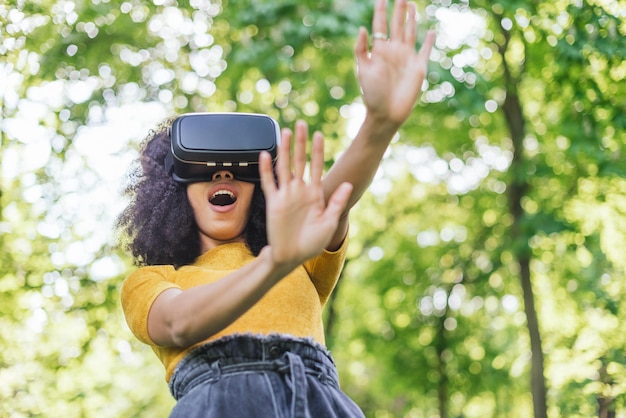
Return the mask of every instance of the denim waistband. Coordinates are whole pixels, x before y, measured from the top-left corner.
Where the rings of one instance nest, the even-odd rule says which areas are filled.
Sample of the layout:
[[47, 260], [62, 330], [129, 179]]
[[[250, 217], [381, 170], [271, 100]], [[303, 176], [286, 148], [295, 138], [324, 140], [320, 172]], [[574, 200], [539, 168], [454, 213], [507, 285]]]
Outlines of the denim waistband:
[[329, 352], [321, 345], [311, 339], [298, 338], [281, 335], [258, 336], [254, 335], [235, 335], [225, 337], [196, 348], [187, 355], [178, 365], [169, 383], [170, 392], [175, 399], [179, 399], [197, 385], [209, 381], [213, 381], [224, 375], [244, 371], [274, 371], [286, 374], [293, 374], [295, 370], [300, 370], [309, 375], [313, 375], [323, 382], [339, 388], [337, 371], [333, 360]]

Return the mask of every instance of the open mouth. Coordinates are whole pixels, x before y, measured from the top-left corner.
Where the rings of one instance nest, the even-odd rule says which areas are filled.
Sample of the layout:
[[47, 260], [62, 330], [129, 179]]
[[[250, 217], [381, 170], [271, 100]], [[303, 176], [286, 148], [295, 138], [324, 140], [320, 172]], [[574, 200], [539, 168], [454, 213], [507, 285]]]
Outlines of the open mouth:
[[226, 190], [218, 190], [210, 197], [209, 201], [212, 205], [219, 206], [226, 206], [231, 205], [235, 203], [237, 199], [236, 195], [230, 191]]

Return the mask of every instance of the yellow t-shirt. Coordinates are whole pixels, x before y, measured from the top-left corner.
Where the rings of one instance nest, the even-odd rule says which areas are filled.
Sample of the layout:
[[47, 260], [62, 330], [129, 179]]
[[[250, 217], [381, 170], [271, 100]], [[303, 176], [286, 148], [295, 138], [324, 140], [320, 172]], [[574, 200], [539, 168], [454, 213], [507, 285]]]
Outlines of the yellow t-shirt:
[[224, 244], [210, 250], [201, 256], [191, 265], [181, 267], [177, 271], [172, 265], [149, 266], [140, 268], [127, 277], [121, 287], [121, 300], [126, 320], [133, 334], [141, 341], [150, 345], [165, 367], [166, 371], [166, 380], [169, 381], [177, 364], [195, 347], [224, 336], [236, 334], [259, 334], [266, 335], [275, 333], [312, 338], [321, 344], [325, 343], [322, 319], [322, 310], [337, 282], [344, 264], [347, 244], [347, 238], [336, 252], [325, 251], [320, 255], [307, 261], [279, 282], [242, 316], [218, 333], [205, 340], [185, 349], [158, 346], [150, 338], [147, 327], [147, 318], [153, 302], [164, 291], [170, 288], [187, 289], [204, 284], [215, 282], [253, 260], [254, 257], [244, 243]]

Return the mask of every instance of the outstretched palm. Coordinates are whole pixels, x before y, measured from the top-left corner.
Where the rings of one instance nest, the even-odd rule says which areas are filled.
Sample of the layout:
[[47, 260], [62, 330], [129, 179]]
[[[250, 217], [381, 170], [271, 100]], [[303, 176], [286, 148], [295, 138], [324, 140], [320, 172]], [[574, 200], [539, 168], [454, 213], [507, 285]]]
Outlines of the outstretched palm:
[[377, 0], [372, 28], [375, 35], [372, 50], [368, 51], [366, 30], [361, 28], [355, 49], [359, 81], [361, 86], [366, 107], [373, 116], [393, 122], [400, 125], [407, 119], [420, 93], [426, 73], [428, 60], [434, 41], [434, 33], [428, 32], [419, 52], [415, 52], [416, 38], [416, 9], [413, 3], [407, 4], [406, 0], [397, 0], [391, 21], [390, 39], [380, 39], [388, 33], [385, 0]]
[[306, 164], [306, 152], [307, 128], [303, 122], [298, 122], [296, 129], [296, 141], [293, 158], [293, 172], [291, 168], [292, 162], [290, 157], [291, 139], [291, 131], [283, 130], [280, 147], [278, 153], [277, 170], [278, 186], [274, 180], [269, 155], [263, 154], [260, 161], [261, 183], [266, 198], [268, 242], [271, 247], [273, 260], [279, 264], [298, 264], [320, 253], [329, 242], [337, 227], [339, 217], [344, 209], [352, 189], [351, 184], [345, 183], [337, 188], [327, 203], [325, 201], [321, 181], [323, 166], [323, 139], [319, 133], [314, 134], [310, 172], [310, 182], [305, 182], [303, 178]]

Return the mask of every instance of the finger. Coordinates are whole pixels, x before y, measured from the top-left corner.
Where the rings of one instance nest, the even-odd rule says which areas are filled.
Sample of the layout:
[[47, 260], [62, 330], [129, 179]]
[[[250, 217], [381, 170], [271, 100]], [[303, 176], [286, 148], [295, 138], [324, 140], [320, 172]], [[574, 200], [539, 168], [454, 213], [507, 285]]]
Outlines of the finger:
[[295, 144], [293, 157], [294, 169], [294, 178], [301, 180], [304, 174], [306, 163], [306, 144], [308, 133], [308, 126], [304, 121], [300, 120], [296, 122], [295, 131]]
[[321, 179], [323, 171], [324, 157], [324, 140], [320, 131], [316, 131], [313, 136], [312, 152], [311, 163], [311, 184], [317, 185], [321, 184]]
[[415, 3], [412, 2], [408, 4], [408, 15], [405, 27], [404, 41], [408, 44], [414, 46], [416, 42], [417, 32], [417, 22], [416, 15], [417, 17], [416, 7]]
[[360, 27], [355, 48], [355, 55], [357, 63], [357, 66], [365, 61], [368, 57], [367, 33], [366, 28]]
[[347, 182], [340, 185], [333, 193], [330, 197], [326, 208], [324, 212], [324, 217], [328, 216], [331, 219], [338, 219], [340, 215], [344, 212], [348, 201], [353, 189], [353, 185]]
[[292, 133], [289, 129], [285, 128], [281, 132], [281, 142], [278, 151], [277, 166], [276, 173], [277, 171], [278, 182], [281, 186], [291, 179], [292, 176], [290, 168], [290, 151], [291, 145]]
[[382, 34], [387, 35], [388, 31], [387, 26], [386, 4], [386, 0], [376, 0], [372, 25], [372, 32], [374, 36], [374, 42], [384, 40], [377, 37], [376, 34]]
[[404, 28], [406, 19], [407, 7], [407, 0], [396, 0], [392, 18], [391, 23], [391, 40], [395, 40], [404, 41]]
[[435, 39], [435, 32], [430, 30], [427, 34], [425, 39], [418, 53], [418, 60], [422, 62], [427, 62], [429, 58]]
[[273, 192], [274, 194], [276, 187], [272, 167], [272, 163], [270, 154], [266, 151], [262, 151], [259, 156], [259, 168], [261, 184], [261, 187], [267, 199]]

